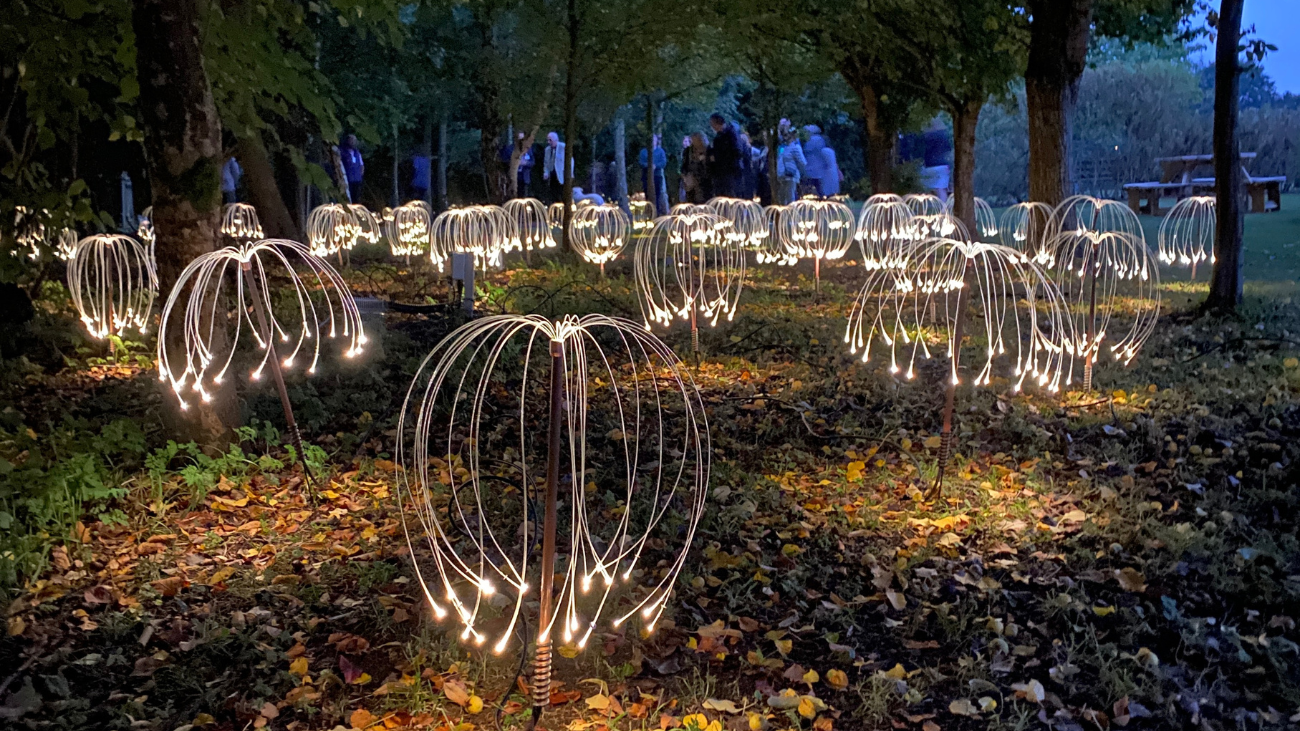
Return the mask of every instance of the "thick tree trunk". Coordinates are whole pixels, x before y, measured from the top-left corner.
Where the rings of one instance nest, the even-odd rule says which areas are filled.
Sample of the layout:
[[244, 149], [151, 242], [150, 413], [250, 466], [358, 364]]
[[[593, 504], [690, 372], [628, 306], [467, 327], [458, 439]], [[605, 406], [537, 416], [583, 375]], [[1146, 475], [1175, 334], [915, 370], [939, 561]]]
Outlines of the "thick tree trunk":
[[983, 104], [983, 99], [964, 102], [950, 111], [954, 121], [954, 161], [952, 191], [954, 196], [953, 209], [954, 216], [963, 222], [974, 239], [979, 239], [976, 226], [973, 183], [975, 164], [976, 129]]
[[[432, 114], [429, 113], [424, 116], [423, 123], [423, 135], [421, 149], [421, 155], [423, 155], [427, 164], [432, 165], [433, 155], [433, 123]], [[431, 210], [434, 202], [434, 190], [431, 179], [426, 181], [430, 184], [426, 189], [425, 199]], [[432, 168], [429, 172], [429, 177], [432, 178]]]
[[658, 189], [656, 167], [653, 153], [654, 149], [655, 107], [653, 96], [647, 94], [646, 105], [646, 124], [648, 132], [647, 153], [647, 162], [645, 170], [644, 192], [647, 201], [656, 208], [655, 216], [667, 215], [668, 211], [659, 211], [659, 193]]
[[1025, 75], [1029, 138], [1029, 198], [1055, 206], [1070, 194], [1069, 155], [1072, 113], [1077, 100], [1080, 78], [1086, 65], [1093, 0], [1034, 0], [1030, 3], [1031, 21], [1031, 36], [1027, 70]]
[[874, 194], [893, 192], [893, 160], [897, 131], [893, 126], [886, 123], [880, 109], [880, 99], [876, 89], [871, 83], [862, 83], [854, 87], [859, 97], [867, 139], [865, 154], [865, 160], [872, 189]]
[[268, 238], [283, 238], [302, 241], [302, 236], [280, 192], [272, 166], [262, 140], [254, 133], [236, 142], [235, 155], [244, 170], [244, 182], [248, 190], [250, 202], [257, 210], [264, 232]]
[[565, 73], [564, 108], [565, 151], [562, 160], [557, 161], [564, 175], [563, 192], [563, 215], [562, 246], [565, 251], [572, 251], [570, 232], [573, 210], [574, 171], [572, 167], [573, 142], [576, 138], [577, 96], [577, 82], [576, 78], [580, 37], [580, 20], [577, 13], [576, 0], [568, 0], [566, 24], [568, 46]]
[[1242, 193], [1243, 179], [1237, 136], [1240, 68], [1238, 58], [1243, 0], [1223, 0], [1220, 10], [1216, 51], [1213, 147], [1216, 184], [1216, 238], [1214, 246], [1215, 258], [1205, 309], [1225, 313], [1233, 312], [1243, 298], [1243, 268], [1244, 258]]
[[625, 130], [625, 122], [621, 115], [615, 118], [613, 130], [614, 160], [614, 169], [612, 173], [614, 178], [615, 192], [619, 207], [630, 217], [627, 175]]
[[[138, 0], [131, 5], [137, 52], [137, 71], [140, 88], [140, 113], [152, 193], [153, 223], [157, 241], [155, 248], [161, 298], [164, 302], [185, 266], [198, 256], [217, 249], [221, 207], [220, 168], [222, 161], [221, 126], [204, 67], [199, 0]], [[188, 435], [209, 447], [224, 448], [238, 416], [232, 378], [207, 405], [197, 400], [183, 419], [173, 394], [165, 393], [166, 419], [179, 440]], [[169, 341], [179, 333], [168, 332]], [[219, 350], [221, 343], [209, 344]]]
[[438, 130], [437, 177], [437, 186], [438, 204], [435, 210], [441, 211], [448, 209], [449, 203], [447, 181], [448, 159], [448, 123], [445, 115], [440, 118]]
[[506, 185], [506, 168], [500, 157], [500, 139], [505, 126], [500, 114], [500, 89], [495, 79], [490, 74], [479, 79], [477, 99], [480, 127], [479, 154], [484, 176], [487, 197], [493, 203], [502, 203], [508, 189]]
[[779, 188], [778, 161], [779, 133], [777, 126], [773, 126], [767, 130], [766, 163], [769, 186], [769, 205], [779, 202], [778, 194]]

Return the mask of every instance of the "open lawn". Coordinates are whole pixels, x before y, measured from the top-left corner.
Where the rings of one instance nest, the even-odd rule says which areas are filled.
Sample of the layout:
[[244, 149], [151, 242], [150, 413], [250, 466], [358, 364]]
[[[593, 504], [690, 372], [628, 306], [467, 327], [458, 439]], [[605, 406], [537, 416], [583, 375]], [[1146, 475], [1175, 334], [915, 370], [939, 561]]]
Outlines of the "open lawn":
[[[585, 652], [562, 647], [544, 728], [615, 729], [1092, 729], [1281, 728], [1300, 710], [1300, 498], [1294, 490], [1300, 445], [1300, 304], [1257, 283], [1295, 283], [1300, 197], [1287, 196], [1282, 214], [1247, 217], [1249, 303], [1234, 320], [1198, 319], [1190, 311], [1196, 295], [1167, 275], [1168, 304], [1155, 335], [1131, 367], [1099, 366], [1096, 393], [1012, 393], [1004, 370], [984, 389], [959, 388], [956, 453], [943, 499], [927, 501], [922, 494], [934, 475], [945, 362], [925, 363], [911, 383], [846, 353], [845, 316], [863, 269], [850, 259], [824, 268], [823, 294], [812, 293], [811, 268], [753, 267], [736, 321], [704, 332], [701, 357], [689, 365], [707, 407], [714, 448], [710, 502], [669, 610], [655, 633], [602, 626]], [[363, 364], [323, 363], [320, 375], [289, 382], [323, 488], [319, 505], [305, 495], [302, 470], [282, 446], [273, 389], [244, 387], [245, 411], [256, 419], [236, 450], [218, 455], [168, 441], [157, 382], [139, 345], [114, 363], [101, 345], [79, 344], [57, 291], [43, 304], [36, 327], [61, 335], [61, 359], [13, 361], [3, 376], [0, 468], [29, 485], [93, 483], [106, 492], [53, 518], [49, 535], [7, 545], [26, 571], [8, 591], [7, 636], [0, 640], [1, 717], [14, 727], [40, 729], [147, 729], [520, 728], [528, 713], [517, 643], [500, 656], [457, 642], [458, 627], [434, 621], [414, 579], [395, 500], [394, 418], [417, 362], [455, 323], [445, 317], [390, 314]], [[625, 261], [606, 278], [562, 257], [539, 268], [493, 275], [480, 285], [482, 311], [639, 315]], [[439, 277], [357, 255], [348, 276], [358, 292], [412, 301], [445, 298]], [[689, 336], [679, 325], [665, 337], [680, 352], [689, 352]]]

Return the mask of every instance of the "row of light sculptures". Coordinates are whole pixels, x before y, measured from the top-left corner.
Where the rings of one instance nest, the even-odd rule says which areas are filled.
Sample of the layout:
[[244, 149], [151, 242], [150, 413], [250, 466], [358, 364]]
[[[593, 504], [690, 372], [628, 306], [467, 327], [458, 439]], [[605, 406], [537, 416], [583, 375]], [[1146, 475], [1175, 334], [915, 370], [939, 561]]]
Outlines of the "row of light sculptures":
[[[688, 371], [668, 346], [632, 321], [598, 315], [553, 320], [537, 316], [503, 315], [473, 320], [442, 340], [424, 360], [408, 392], [399, 421], [396, 482], [406, 519], [402, 523], [420, 586], [437, 620], [451, 615], [462, 627], [461, 640], [503, 652], [518, 633], [527, 652], [527, 605], [537, 601], [533, 686], [533, 724], [549, 703], [553, 642], [585, 646], [603, 616], [616, 628], [638, 615], [646, 630], [653, 631], [669, 599], [701, 517], [708, 486], [711, 448], [704, 404]], [[432, 561], [418, 561], [413, 545], [421, 538], [427, 542]], [[637, 565], [657, 566], [651, 574]]]
[[[305, 360], [307, 374], [314, 374], [321, 355], [322, 340], [341, 338], [345, 358], [359, 356], [367, 339], [355, 301], [342, 276], [307, 246], [290, 240], [265, 240], [241, 242], [198, 256], [183, 269], [162, 310], [157, 343], [157, 358], [160, 380], [173, 390], [183, 411], [189, 408], [189, 393], [207, 404], [229, 374], [242, 333], [246, 328], [261, 355], [249, 376], [256, 382], [269, 367], [279, 395], [291, 439], [300, 459], [306, 457], [282, 372]], [[272, 270], [288, 281], [292, 297], [273, 297], [269, 274]], [[277, 310], [276, 299], [289, 303]], [[312, 292], [320, 292], [320, 301], [313, 300]]]
[[699, 322], [701, 318], [713, 326], [723, 317], [729, 321], [734, 317], [744, 281], [746, 249], [742, 239], [731, 235], [733, 227], [731, 222], [712, 213], [669, 214], [656, 219], [649, 233], [635, 249], [634, 272], [645, 329], [649, 331], [654, 323], [668, 328], [676, 318], [689, 320], [693, 352], [699, 353]]
[[1192, 196], [1179, 201], [1168, 213], [1162, 221], [1158, 234], [1158, 255], [1161, 262], [1172, 266], [1191, 267], [1191, 278], [1195, 279], [1198, 264], [1203, 261], [1215, 262], [1214, 249], [1217, 222], [1216, 199], [1212, 196]]

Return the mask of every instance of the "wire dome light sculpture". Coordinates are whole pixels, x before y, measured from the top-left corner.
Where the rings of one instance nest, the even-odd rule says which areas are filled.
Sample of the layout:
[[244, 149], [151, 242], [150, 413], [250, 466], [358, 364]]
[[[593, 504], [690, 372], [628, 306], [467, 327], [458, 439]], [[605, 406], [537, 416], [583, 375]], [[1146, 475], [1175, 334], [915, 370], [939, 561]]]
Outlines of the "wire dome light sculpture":
[[[14, 227], [16, 248], [11, 251], [12, 256], [17, 257], [24, 256], [33, 261], [39, 260], [42, 246], [46, 245], [46, 229], [43, 217], [34, 213], [31, 209], [21, 205], [15, 207]], [[43, 211], [47, 216], [49, 211]]]
[[761, 250], [768, 235], [768, 226], [763, 207], [754, 200], [724, 197], [715, 197], [709, 201], [707, 205], [712, 213], [720, 217], [732, 225], [723, 231], [724, 235], [735, 240], [743, 249], [757, 251]]
[[855, 235], [868, 271], [882, 269], [899, 269], [905, 266], [911, 251], [918, 242], [918, 227], [911, 209], [897, 196], [889, 194], [874, 195], [865, 203], [859, 216]]
[[412, 201], [391, 210], [391, 220], [385, 220], [385, 236], [388, 240], [391, 254], [395, 256], [406, 257], [408, 261], [410, 256], [422, 256], [430, 249], [430, 230], [432, 218], [428, 205], [423, 201]]
[[72, 300], [89, 335], [96, 339], [106, 339], [112, 336], [122, 337], [128, 330], [135, 329], [142, 335], [147, 333], [151, 308], [157, 293], [158, 283], [153, 264], [146, 249], [136, 239], [120, 234], [95, 234], [82, 239], [76, 246], [68, 261], [67, 278]]
[[1075, 195], [1057, 207], [1048, 223], [1046, 248], [1037, 259], [1054, 275], [1059, 288], [1071, 306], [1074, 340], [1067, 348], [1073, 356], [1084, 360], [1083, 391], [1091, 391], [1094, 367], [1101, 353], [1113, 315], [1122, 308], [1132, 310], [1132, 324], [1120, 337], [1110, 336], [1109, 350], [1114, 358], [1128, 365], [1154, 331], [1160, 310], [1159, 269], [1148, 250], [1140, 221], [1128, 206], [1122, 202]]
[[362, 204], [353, 203], [346, 206], [351, 215], [353, 223], [353, 243], [346, 248], [351, 249], [363, 241], [372, 244], [377, 243], [382, 234], [382, 227], [379, 219], [367, 207]]
[[[975, 215], [975, 233], [983, 240], [996, 241], [1000, 232], [998, 220], [989, 204], [983, 199], [977, 196], [973, 198]], [[944, 212], [952, 216], [955, 203], [955, 196], [950, 196], [944, 203]]]
[[944, 201], [933, 194], [925, 193], [915, 193], [902, 196], [902, 200], [912, 210], [914, 215], [921, 216], [942, 214], [947, 210]]
[[869, 363], [874, 345], [889, 350], [889, 372], [914, 379], [918, 359], [928, 359], [940, 353], [949, 359], [936, 479], [927, 497], [939, 497], [952, 446], [953, 414], [969, 315], [978, 314], [983, 324], [983, 343], [976, 336], [974, 345], [983, 349], [984, 359], [972, 381], [975, 387], [990, 385], [996, 362], [1014, 353], [1013, 388], [1018, 392], [1027, 381], [1056, 393], [1073, 365], [1066, 352], [1071, 324], [1066, 303], [1048, 273], [1019, 251], [996, 244], [937, 238], [925, 241], [915, 248], [901, 270], [881, 268], [870, 272], [852, 307], [845, 336], [850, 351]]
[[675, 204], [670, 207], [669, 214], [678, 215], [714, 214], [714, 210], [707, 204], [700, 204], [684, 202]]
[[798, 257], [793, 255], [787, 241], [790, 233], [788, 218], [790, 214], [788, 206], [775, 204], [763, 208], [764, 217], [767, 233], [756, 253], [756, 261], [760, 264], [776, 264], [782, 266], [792, 266], [798, 263]]
[[624, 249], [629, 238], [630, 222], [621, 209], [615, 205], [589, 205], [578, 209], [572, 216], [570, 240], [575, 251], [586, 261], [599, 266], [602, 278], [605, 274], [605, 264], [617, 258]]
[[1047, 227], [1054, 210], [1049, 204], [1033, 201], [1014, 204], [1007, 208], [1002, 216], [999, 227], [999, 234], [1002, 244], [1020, 251], [1033, 258], [1039, 258], [1045, 247]]
[[[655, 628], [683, 566], [701, 516], [708, 487], [711, 447], [704, 404], [686, 368], [667, 345], [631, 321], [599, 315], [552, 320], [538, 316], [500, 315], [473, 321], [447, 336], [424, 360], [409, 391], [399, 420], [396, 481], [403, 510], [415, 519], [402, 521], [418, 581], [436, 619], [451, 617], [461, 625], [460, 640], [504, 652], [519, 627], [524, 653], [528, 650], [526, 605], [538, 604], [532, 693], [534, 725], [549, 702], [553, 642], [584, 647], [604, 616], [616, 627], [638, 615], [649, 632]], [[414, 545], [421, 537], [427, 541], [432, 561], [417, 561]]]
[[729, 322], [734, 316], [744, 281], [745, 269], [745, 250], [739, 238], [728, 235], [732, 223], [712, 213], [671, 215], [658, 218], [647, 237], [635, 250], [634, 275], [639, 292], [644, 328], [649, 331], [653, 323], [667, 327], [676, 319], [687, 319], [690, 324], [692, 351], [699, 353], [699, 320], [704, 319], [713, 327], [724, 315]]
[[935, 238], [950, 238], [968, 242], [974, 240], [964, 223], [949, 213], [944, 212], [936, 214], [920, 214], [914, 216], [913, 221], [915, 228], [914, 238], [918, 241], [923, 241]]
[[[79, 241], [77, 233], [73, 228], [62, 228], [56, 240], [54, 246], [55, 257], [63, 261], [70, 261], [75, 254]], [[152, 240], [147, 242], [146, 253], [151, 265], [154, 265], [154, 260]]]
[[820, 293], [820, 270], [822, 260], [836, 260], [842, 258], [854, 241], [856, 222], [851, 209], [842, 203], [808, 198], [793, 202], [787, 209], [785, 245], [790, 254], [800, 259], [810, 258], [814, 261], [815, 291]]
[[1198, 263], [1204, 261], [1215, 263], [1214, 246], [1216, 231], [1216, 199], [1212, 196], [1194, 196], [1179, 201], [1163, 219], [1158, 234], [1158, 256], [1160, 261], [1166, 264], [1191, 268], [1191, 278], [1195, 280]]
[[644, 199], [644, 194], [636, 194], [639, 196], [629, 200], [628, 205], [629, 217], [633, 235], [638, 235], [642, 234], [651, 228], [654, 220], [657, 216], [655, 205], [651, 202]]
[[137, 228], [136, 236], [146, 247], [151, 261], [156, 261], [155, 256], [155, 252], [156, 236], [152, 222], [152, 205], [144, 209], [139, 217]]
[[347, 205], [336, 203], [328, 203], [316, 207], [309, 214], [306, 225], [309, 250], [314, 257], [323, 258], [337, 254], [340, 266], [343, 266], [343, 252], [355, 245], [359, 229], [356, 224], [354, 215]]
[[515, 228], [513, 220], [502, 208], [495, 206], [469, 206], [462, 208], [451, 208], [441, 213], [434, 219], [430, 232], [430, 253], [431, 259], [439, 271], [443, 271], [444, 265], [455, 254], [472, 254], [476, 268], [501, 267], [504, 252], [515, 237]]
[[[268, 367], [276, 385], [291, 439], [300, 459], [305, 455], [282, 372], [301, 360], [307, 360], [306, 374], [314, 374], [321, 355], [322, 339], [342, 339], [346, 359], [360, 355], [367, 340], [355, 300], [342, 276], [324, 260], [312, 254], [308, 246], [293, 241], [272, 239], [225, 247], [196, 257], [180, 274], [162, 311], [157, 354], [160, 380], [173, 390], [183, 411], [190, 407], [186, 394], [193, 393], [206, 404], [229, 373], [243, 331], [247, 329], [261, 354], [249, 377], [257, 382]], [[267, 278], [270, 270], [287, 279], [289, 296], [273, 297]], [[313, 301], [312, 293], [319, 293], [320, 302]]]
[[513, 237], [509, 245], [510, 250], [522, 251], [526, 263], [531, 264], [531, 252], [553, 248], [557, 245], [551, 230], [546, 208], [540, 201], [534, 198], [514, 198], [506, 201], [503, 205], [504, 210], [513, 220]]
[[224, 205], [220, 232], [239, 243], [263, 239], [264, 235], [256, 210], [252, 205], [238, 202]]

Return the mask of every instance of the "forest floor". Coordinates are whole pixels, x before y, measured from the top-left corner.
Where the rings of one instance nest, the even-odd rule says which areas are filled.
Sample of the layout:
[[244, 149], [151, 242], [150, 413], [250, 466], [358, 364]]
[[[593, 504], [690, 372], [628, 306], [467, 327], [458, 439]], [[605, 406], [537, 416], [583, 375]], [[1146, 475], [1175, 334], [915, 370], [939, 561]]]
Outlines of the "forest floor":
[[[1004, 374], [987, 387], [958, 389], [958, 444], [942, 500], [922, 496], [935, 471], [944, 364], [935, 362], [904, 384], [846, 352], [843, 327], [860, 269], [846, 261], [826, 268], [821, 295], [813, 294], [810, 268], [752, 270], [736, 321], [706, 331], [692, 373], [707, 405], [714, 449], [709, 505], [667, 614], [654, 635], [603, 628], [584, 653], [562, 648], [543, 728], [604, 729], [1086, 729], [1281, 728], [1300, 721], [1300, 499], [1294, 491], [1300, 448], [1300, 301], [1254, 295], [1239, 317], [1222, 321], [1193, 314], [1205, 288], [1167, 270], [1160, 326], [1132, 367], [1099, 367], [1096, 392], [1012, 393]], [[517, 647], [500, 656], [459, 644], [457, 627], [436, 623], [419, 594], [402, 537], [394, 484], [393, 422], [416, 363], [449, 327], [435, 318], [392, 315], [373, 361], [291, 384], [308, 440], [324, 450], [315, 468], [322, 500], [312, 504], [274, 429], [278, 406], [269, 394], [248, 394], [244, 411], [258, 420], [233, 452], [215, 456], [165, 441], [155, 377], [142, 368], [79, 355], [65, 368], [30, 367], [8, 380], [0, 455], [8, 473], [42, 478], [24, 467], [57, 436], [64, 461], [75, 451], [99, 450], [119, 489], [73, 525], [71, 540], [46, 539], [43, 568], [11, 592], [0, 650], [0, 718], [17, 728], [198, 730], [380, 728], [521, 728], [528, 716]], [[602, 280], [581, 265], [550, 265], [493, 276], [481, 285], [482, 310], [554, 314], [598, 311], [640, 319], [625, 268]], [[359, 260], [351, 278], [359, 291], [415, 301], [443, 298], [435, 277]], [[680, 352], [689, 352], [687, 334], [676, 328], [665, 337]]]

